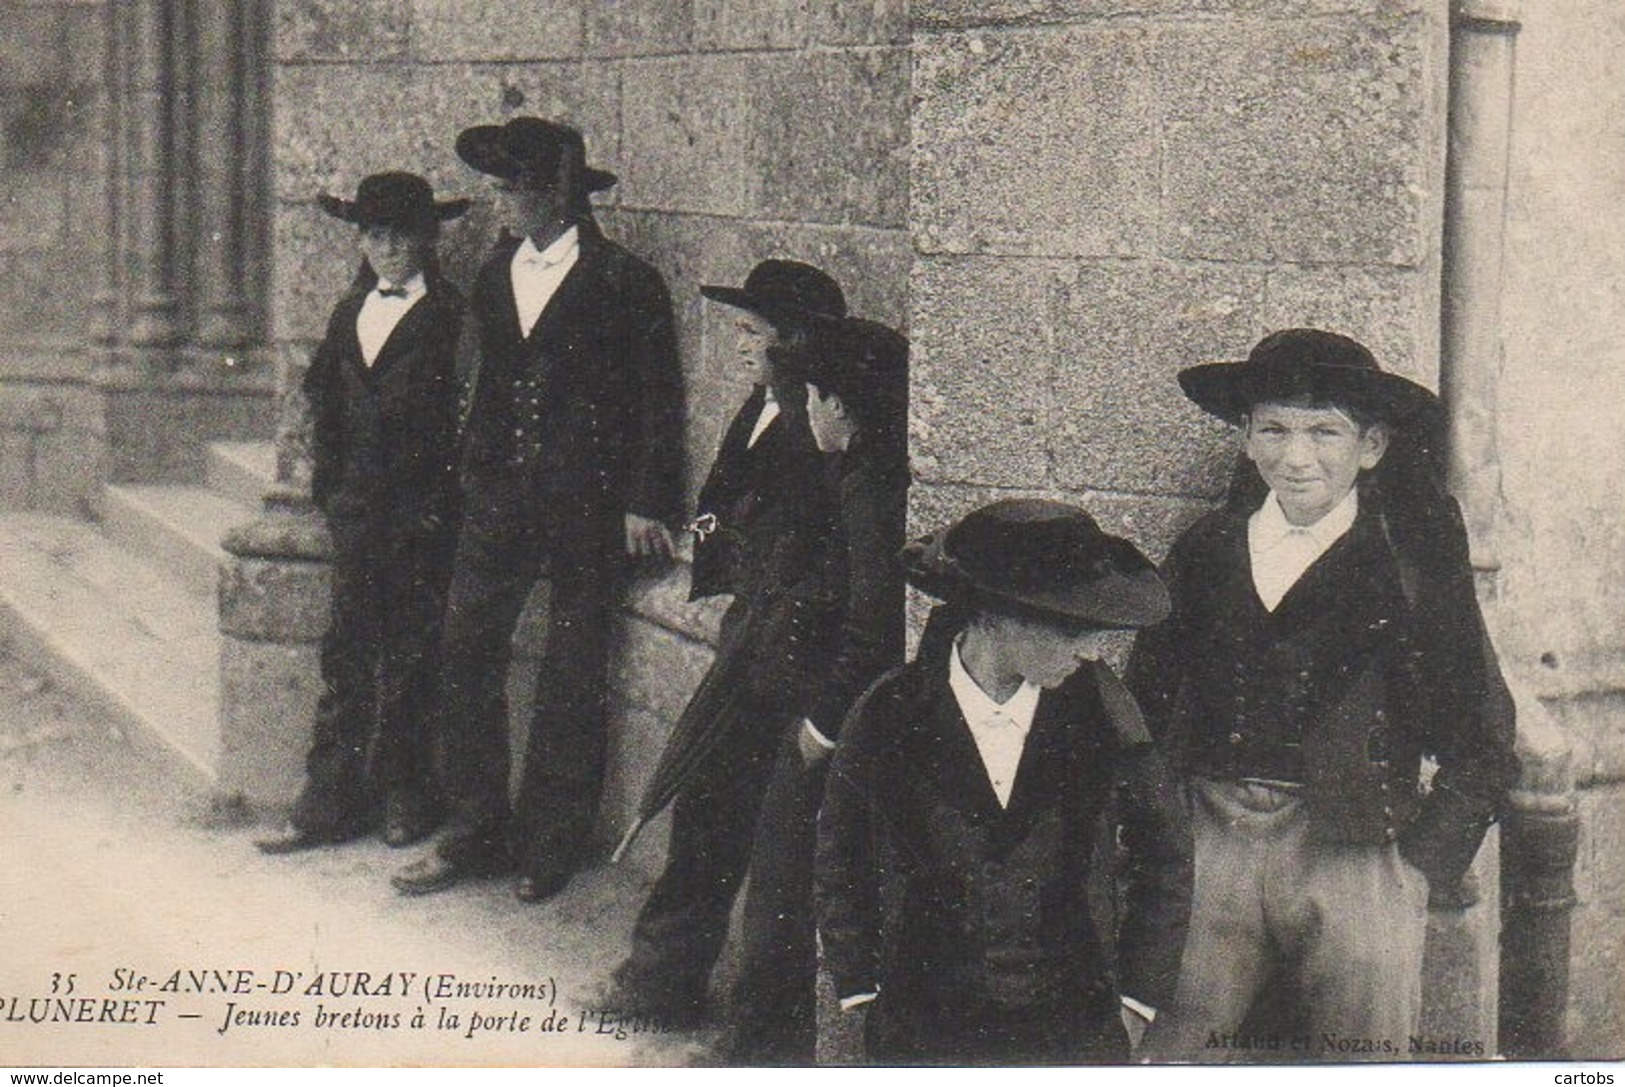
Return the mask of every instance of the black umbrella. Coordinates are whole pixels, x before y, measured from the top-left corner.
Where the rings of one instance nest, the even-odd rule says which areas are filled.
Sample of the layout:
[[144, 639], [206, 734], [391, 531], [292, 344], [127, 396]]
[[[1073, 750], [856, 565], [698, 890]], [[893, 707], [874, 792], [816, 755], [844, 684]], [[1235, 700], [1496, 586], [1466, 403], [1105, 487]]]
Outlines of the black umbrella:
[[[695, 691], [672, 730], [656, 768], [646, 786], [632, 823], [611, 856], [612, 862], [618, 862], [646, 824], [658, 815], [701, 771], [716, 768], [719, 760], [747, 745], [728, 743], [743, 728], [761, 727], [758, 701], [751, 692], [761, 689], [758, 656], [744, 647], [767, 644], [761, 626], [778, 625], [771, 621], [759, 622], [757, 613], [735, 626], [719, 647], [716, 661]], [[768, 616], [779, 610], [769, 608]]]

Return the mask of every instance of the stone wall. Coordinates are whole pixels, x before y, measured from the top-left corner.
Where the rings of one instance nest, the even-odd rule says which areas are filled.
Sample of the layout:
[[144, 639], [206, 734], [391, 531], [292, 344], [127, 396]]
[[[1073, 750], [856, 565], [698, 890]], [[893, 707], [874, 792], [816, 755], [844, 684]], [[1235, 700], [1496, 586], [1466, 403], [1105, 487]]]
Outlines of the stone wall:
[[1625, 11], [1610, 0], [1548, 0], [1523, 5], [1517, 45], [1506, 268], [1505, 350], [1499, 443], [1510, 528], [1502, 535], [1503, 604], [1516, 619], [1503, 646], [1577, 743], [1581, 833], [1569, 1030], [1575, 1055], [1620, 1057], [1625, 1036], [1625, 702], [1625, 370], [1625, 346], [1617, 322], [1625, 303], [1625, 87], [1605, 77], [1625, 54]]
[[[665, 275], [677, 308], [688, 402], [687, 475], [691, 497], [713, 456], [723, 425], [749, 389], [734, 364], [727, 315], [700, 303], [700, 283], [739, 283], [757, 260], [776, 255], [826, 266], [844, 283], [854, 312], [895, 323], [906, 321], [909, 65], [902, 0], [750, 0], [647, 0], [609, 5], [577, 0], [415, 0], [407, 4], [351, 0], [284, 0], [276, 5], [274, 95], [275, 243], [272, 327], [288, 389], [355, 264], [351, 229], [320, 214], [313, 201], [319, 191], [349, 194], [361, 175], [387, 168], [411, 168], [429, 175], [440, 193], [472, 196], [476, 212], [447, 228], [443, 247], [452, 277], [466, 280], [495, 233], [485, 184], [454, 157], [453, 139], [460, 128], [525, 112], [570, 120], [585, 132], [590, 160], [620, 174], [598, 210], [607, 231], [656, 264]], [[681, 604], [687, 581], [679, 575], [638, 585], [617, 670], [617, 780], [611, 781], [607, 822], [618, 826], [674, 717], [706, 666], [717, 613]], [[285, 458], [285, 474], [299, 483], [297, 458]], [[534, 628], [526, 625], [520, 647], [534, 648]]]
[[31, 508], [77, 510], [97, 481], [100, 425], [99, 401], [85, 384], [90, 368], [85, 324], [102, 268], [106, 222], [103, 67], [105, 4], [100, 0], [8, 0], [0, 5], [0, 302], [0, 509]]
[[1183, 400], [1174, 371], [1195, 361], [1240, 357], [1267, 329], [1314, 324], [1347, 332], [1373, 345], [1384, 365], [1432, 384], [1437, 379], [1437, 237], [1442, 204], [1443, 4], [1384, 0], [1256, 3], [1201, 0], [1070, 0], [1033, 4], [918, 0], [912, 7], [915, 111], [911, 229], [918, 255], [913, 271], [915, 516], [929, 524], [1005, 491], [1070, 494], [1156, 554], [1224, 487], [1231, 435]]

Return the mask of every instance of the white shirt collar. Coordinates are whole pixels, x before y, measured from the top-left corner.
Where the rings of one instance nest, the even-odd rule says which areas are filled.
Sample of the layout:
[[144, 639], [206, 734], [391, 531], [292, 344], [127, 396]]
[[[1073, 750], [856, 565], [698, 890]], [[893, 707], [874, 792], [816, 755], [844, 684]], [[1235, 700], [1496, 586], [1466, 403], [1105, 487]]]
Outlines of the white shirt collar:
[[1253, 547], [1262, 550], [1269, 549], [1291, 535], [1307, 535], [1322, 553], [1349, 531], [1358, 515], [1358, 488], [1351, 488], [1340, 502], [1313, 524], [1305, 526], [1293, 526], [1287, 519], [1278, 497], [1273, 490], [1250, 520], [1249, 527]]
[[380, 298], [386, 298], [381, 292], [386, 289], [401, 288], [407, 293], [403, 296], [388, 296], [388, 301], [396, 301], [409, 302], [426, 293], [427, 288], [424, 275], [421, 271], [415, 273], [404, 282], [400, 284], [393, 284], [380, 277], [374, 289], [373, 293]]
[[970, 674], [963, 663], [957, 640], [952, 647], [949, 666], [949, 684], [962, 713], [972, 728], [1013, 726], [1024, 735], [1029, 730], [1035, 713], [1041, 689], [1030, 681], [1024, 680], [1015, 693], [1005, 702], [999, 703], [986, 693]]
[[556, 266], [571, 256], [579, 246], [579, 232], [577, 227], [571, 226], [561, 235], [548, 244], [545, 249], [538, 250], [532, 238], [526, 236], [514, 255], [514, 264], [531, 264], [546, 268]]

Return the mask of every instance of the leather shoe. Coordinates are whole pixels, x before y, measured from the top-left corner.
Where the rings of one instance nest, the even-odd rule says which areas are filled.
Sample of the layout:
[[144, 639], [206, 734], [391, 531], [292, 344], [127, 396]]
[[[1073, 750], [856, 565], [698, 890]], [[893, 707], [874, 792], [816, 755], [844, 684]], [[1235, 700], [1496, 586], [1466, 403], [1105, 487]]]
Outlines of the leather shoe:
[[403, 848], [420, 842], [432, 833], [439, 821], [435, 816], [419, 807], [391, 798], [386, 807], [382, 838], [386, 845], [392, 848]]
[[549, 872], [521, 874], [515, 882], [514, 891], [515, 896], [519, 901], [529, 904], [539, 903], [561, 892], [569, 884], [572, 873], [565, 871], [553, 871]]
[[492, 861], [489, 865], [463, 861], [450, 861], [433, 850], [395, 873], [391, 878], [392, 885], [402, 894], [414, 896], [438, 892], [465, 880], [501, 874], [508, 867]]
[[640, 1020], [673, 1030], [692, 1030], [704, 1023], [706, 1002], [704, 991], [680, 993], [657, 984], [633, 981], [624, 963], [612, 979], [587, 998], [581, 1006], [593, 1013], [606, 1013], [624, 1020]]
[[255, 841], [256, 848], [264, 855], [287, 855], [311, 850], [325, 846], [339, 844], [353, 839], [357, 834], [347, 830], [317, 830], [302, 828], [290, 824], [285, 826], [275, 834]]

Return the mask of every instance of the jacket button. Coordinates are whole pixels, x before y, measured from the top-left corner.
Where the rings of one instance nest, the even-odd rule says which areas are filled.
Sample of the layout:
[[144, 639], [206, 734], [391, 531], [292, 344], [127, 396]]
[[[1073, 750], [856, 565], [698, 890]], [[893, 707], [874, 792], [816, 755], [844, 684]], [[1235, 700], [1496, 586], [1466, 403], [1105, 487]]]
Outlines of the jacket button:
[[1378, 708], [1374, 713], [1374, 719], [1379, 722], [1382, 722], [1386, 720], [1386, 714], [1384, 709]]
[[1385, 828], [1384, 833], [1385, 840], [1392, 843], [1398, 836], [1397, 831], [1394, 827], [1390, 826]]
[[1392, 807], [1386, 805], [1382, 808], [1382, 812], [1385, 818], [1391, 819], [1394, 814]]
[[1240, 745], [1244, 739], [1243, 734], [1239, 732], [1231, 732], [1228, 737], [1228, 740], [1231, 745]]

